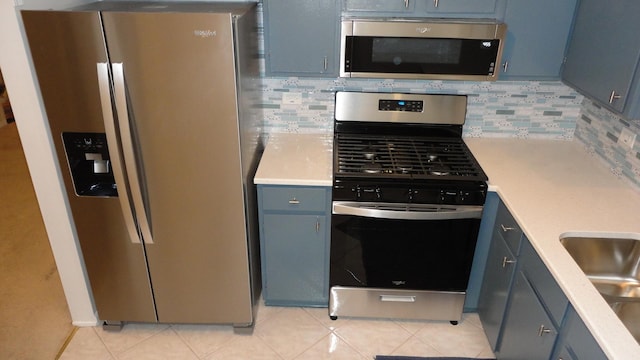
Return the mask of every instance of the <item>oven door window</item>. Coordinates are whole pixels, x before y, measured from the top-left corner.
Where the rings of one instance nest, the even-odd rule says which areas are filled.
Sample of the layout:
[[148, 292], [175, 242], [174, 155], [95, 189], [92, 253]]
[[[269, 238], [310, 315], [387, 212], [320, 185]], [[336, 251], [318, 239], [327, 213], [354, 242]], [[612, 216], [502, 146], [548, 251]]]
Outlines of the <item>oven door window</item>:
[[346, 215], [332, 215], [330, 286], [344, 286], [446, 291], [466, 291], [480, 224], [480, 219], [428, 220], [404, 220], [378, 219]]
[[417, 38], [350, 36], [346, 40], [347, 51], [346, 72], [353, 72], [428, 74], [492, 75], [494, 71], [500, 40], [457, 39], [445, 38]]

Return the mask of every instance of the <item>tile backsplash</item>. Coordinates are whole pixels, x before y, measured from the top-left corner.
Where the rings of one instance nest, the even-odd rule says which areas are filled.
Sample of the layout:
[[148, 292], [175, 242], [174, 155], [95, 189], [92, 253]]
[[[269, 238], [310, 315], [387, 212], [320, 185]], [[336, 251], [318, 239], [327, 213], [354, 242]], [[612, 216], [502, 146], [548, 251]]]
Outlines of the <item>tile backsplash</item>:
[[573, 90], [560, 82], [513, 81], [507, 82], [424, 81], [415, 80], [365, 79], [349, 79], [263, 78], [263, 107], [265, 119], [265, 129], [266, 133], [289, 132], [312, 133], [332, 133], [333, 127], [334, 95], [336, 91], [363, 91], [446, 94], [462, 94], [468, 96], [468, 106], [466, 122], [464, 126], [464, 136], [475, 137], [512, 137], [529, 138], [572, 139], [583, 97]]
[[[576, 125], [575, 137], [584, 144], [592, 155], [605, 163], [614, 174], [631, 184], [634, 188], [640, 191], [640, 121], [631, 122], [620, 117], [585, 98]], [[634, 145], [631, 149], [617, 141], [623, 128], [627, 128], [638, 135]]]

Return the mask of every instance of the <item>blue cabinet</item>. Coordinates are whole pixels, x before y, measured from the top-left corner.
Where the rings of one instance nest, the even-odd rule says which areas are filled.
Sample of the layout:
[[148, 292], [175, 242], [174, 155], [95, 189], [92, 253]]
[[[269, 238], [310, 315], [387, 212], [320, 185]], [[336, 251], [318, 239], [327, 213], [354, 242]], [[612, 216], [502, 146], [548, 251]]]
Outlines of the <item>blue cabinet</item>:
[[337, 77], [338, 68], [339, 28], [340, 0], [264, 0], [263, 6], [264, 22], [265, 64], [265, 72], [267, 76]]
[[421, 17], [425, 18], [430, 17], [455, 18], [482, 18], [501, 19], [504, 14], [504, 8], [507, 0], [344, 0], [343, 7], [343, 11], [350, 15], [361, 15], [383, 17]]
[[504, 204], [500, 201], [497, 208], [490, 249], [487, 260], [478, 306], [478, 313], [488, 339], [497, 359], [605, 359], [603, 352], [572, 306], [536, 251]]
[[577, 0], [540, 0], [536, 1], [526, 0], [508, 0], [504, 20], [507, 25], [507, 33], [502, 60], [502, 70], [499, 77], [500, 80], [555, 80], [559, 79]]
[[427, 1], [420, 1], [426, 5], [426, 11], [429, 15], [446, 17], [450, 16], [461, 17], [466, 17], [501, 18], [504, 7], [505, 0], [425, 0]]
[[554, 359], [572, 360], [587, 359], [606, 359], [607, 357], [602, 350], [582, 320], [578, 315], [573, 307], [570, 305], [567, 310], [566, 314], [554, 353], [552, 357]]
[[598, 0], [581, 0], [576, 12], [573, 34], [570, 40], [562, 75], [562, 80], [585, 95], [611, 110], [633, 119], [640, 118], [640, 71], [636, 71], [640, 60], [640, 23], [637, 18], [640, 13], [640, 2], [636, 0], [604, 1]]
[[258, 185], [258, 194], [261, 260], [263, 290], [262, 295], [266, 305], [297, 306], [328, 306], [328, 293], [330, 213], [330, 188], [324, 187], [282, 186]]
[[510, 297], [511, 297], [503, 328], [503, 335], [500, 346], [497, 352], [497, 357], [507, 359], [546, 359], [551, 356], [568, 303], [568, 300], [526, 237], [522, 241], [522, 247], [517, 271]]
[[494, 192], [488, 192], [483, 209], [483, 214], [481, 222], [468, 285], [465, 299], [464, 312], [477, 312], [480, 294], [482, 287], [488, 254], [492, 243], [493, 231], [496, 218], [497, 209], [500, 202], [499, 196]]
[[387, 14], [391, 13], [397, 16], [404, 14], [411, 14], [415, 9], [416, 0], [344, 0], [343, 9], [346, 12], [355, 12], [370, 13]]
[[502, 334], [503, 322], [508, 303], [511, 286], [516, 267], [522, 233], [522, 231], [504, 204], [500, 202], [498, 206], [496, 218], [493, 229], [490, 249], [488, 254], [484, 277], [478, 304], [478, 313], [490, 344], [493, 350], [497, 352]]

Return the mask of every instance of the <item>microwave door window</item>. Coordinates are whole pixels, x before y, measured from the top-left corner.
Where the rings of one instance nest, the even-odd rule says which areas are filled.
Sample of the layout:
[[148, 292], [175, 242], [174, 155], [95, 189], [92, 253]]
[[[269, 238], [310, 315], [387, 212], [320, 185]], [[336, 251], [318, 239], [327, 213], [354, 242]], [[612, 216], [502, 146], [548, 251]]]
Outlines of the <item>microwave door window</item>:
[[350, 43], [352, 47], [350, 65], [353, 72], [424, 74], [462, 74], [487, 75], [493, 67], [499, 44], [498, 40], [455, 39], [443, 38], [412, 38], [390, 37], [374, 37], [354, 36]]
[[424, 64], [440, 65], [459, 64], [460, 60], [461, 44], [460, 40], [442, 39], [424, 39], [402, 38], [374, 38], [372, 42], [371, 60], [373, 63], [386, 64], [392, 64], [396, 66], [401, 66], [404, 64], [412, 66], [420, 66]]

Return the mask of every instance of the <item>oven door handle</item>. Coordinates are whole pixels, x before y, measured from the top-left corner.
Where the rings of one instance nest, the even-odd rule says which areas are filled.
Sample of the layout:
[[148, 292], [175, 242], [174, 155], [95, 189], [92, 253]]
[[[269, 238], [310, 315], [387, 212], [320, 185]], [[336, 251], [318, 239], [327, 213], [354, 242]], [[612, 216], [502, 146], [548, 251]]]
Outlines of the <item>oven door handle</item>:
[[334, 201], [332, 204], [332, 214], [337, 215], [348, 215], [371, 218], [406, 220], [444, 220], [467, 219], [481, 219], [483, 206], [467, 206], [427, 204], [389, 203], [363, 202], [346, 202]]

